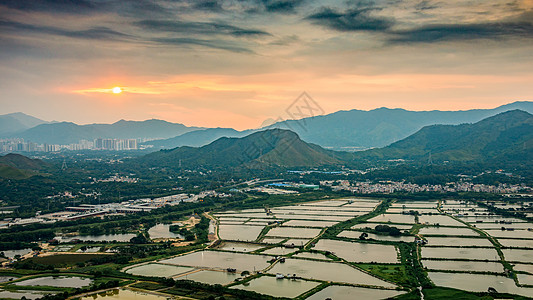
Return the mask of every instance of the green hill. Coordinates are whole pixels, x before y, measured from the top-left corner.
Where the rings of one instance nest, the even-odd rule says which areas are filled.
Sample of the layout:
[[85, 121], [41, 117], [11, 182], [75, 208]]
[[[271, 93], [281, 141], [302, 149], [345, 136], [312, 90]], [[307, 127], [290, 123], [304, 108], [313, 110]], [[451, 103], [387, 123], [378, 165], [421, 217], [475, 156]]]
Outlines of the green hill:
[[428, 160], [431, 154], [432, 161], [489, 162], [528, 162], [533, 161], [533, 115], [520, 110], [512, 110], [485, 119], [473, 124], [451, 125], [435, 125], [424, 127], [416, 133], [385, 148], [369, 150], [355, 154], [357, 158], [388, 160], [394, 159], [419, 160]]
[[4, 156], [0, 156], [0, 178], [15, 179], [21, 179], [28, 178], [39, 173], [37, 172], [47, 165], [43, 161], [36, 159], [32, 159], [22, 155], [10, 153]]
[[202, 167], [217, 168], [244, 167], [259, 168], [267, 166], [296, 167], [307, 167], [338, 164], [340, 160], [335, 157], [335, 152], [324, 149], [316, 145], [305, 143], [294, 132], [280, 129], [273, 129], [254, 133], [242, 138], [221, 138], [205, 146], [197, 148], [189, 147], [181, 147], [169, 150], [164, 150], [146, 155], [139, 159], [141, 163], [152, 166], [167, 166], [176, 167], [181, 163], [182, 167]]
[[43, 168], [47, 164], [42, 161], [38, 159], [32, 159], [22, 155], [18, 154], [11, 153], [0, 157], [0, 164], [7, 165], [15, 168], [24, 170], [37, 171]]

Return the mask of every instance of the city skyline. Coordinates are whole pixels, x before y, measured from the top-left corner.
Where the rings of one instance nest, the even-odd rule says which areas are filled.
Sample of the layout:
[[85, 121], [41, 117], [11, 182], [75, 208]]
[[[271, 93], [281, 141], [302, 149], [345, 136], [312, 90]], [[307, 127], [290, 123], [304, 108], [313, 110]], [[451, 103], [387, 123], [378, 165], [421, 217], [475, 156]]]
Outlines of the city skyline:
[[130, 2], [85, 0], [77, 1], [0, 1], [0, 37], [3, 47], [0, 57], [0, 101], [2, 113], [23, 112], [46, 120], [69, 121], [81, 124], [115, 122], [121, 119], [140, 120], [155, 118], [192, 126], [214, 127], [257, 128], [267, 119], [281, 116], [294, 99], [305, 90], [319, 103], [325, 113], [353, 109], [368, 110], [383, 107], [417, 110], [460, 110], [476, 108], [491, 108], [511, 102], [531, 100], [533, 73], [533, 1], [457, 1], [445, 3], [437, 1], [265, 1], [169, 1], [147, 0]]

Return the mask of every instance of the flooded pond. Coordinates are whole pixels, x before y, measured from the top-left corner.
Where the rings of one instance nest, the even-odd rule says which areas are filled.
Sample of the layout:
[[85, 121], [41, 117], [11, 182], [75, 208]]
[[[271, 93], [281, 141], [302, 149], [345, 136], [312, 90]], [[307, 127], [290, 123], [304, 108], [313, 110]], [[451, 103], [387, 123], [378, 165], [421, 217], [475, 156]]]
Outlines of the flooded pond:
[[527, 285], [532, 285], [533, 287], [533, 275], [525, 274], [517, 274], [518, 280], [520, 284]]
[[227, 242], [222, 242], [222, 244], [221, 245], [217, 247], [217, 249], [230, 251], [243, 252], [251, 252], [265, 247], [264, 245], [252, 244], [245, 243]]
[[419, 222], [423, 224], [438, 224], [441, 226], [458, 226], [462, 227], [466, 225], [448, 216], [444, 215], [420, 215], [419, 218]]
[[401, 291], [389, 290], [374, 289], [357, 287], [345, 286], [329, 286], [324, 289], [318, 292], [307, 298], [307, 300], [323, 300], [328, 298], [336, 300], [368, 299], [386, 299], [394, 297], [406, 293]]
[[499, 256], [495, 249], [491, 248], [451, 248], [429, 247], [423, 247], [421, 251], [422, 257], [434, 258], [457, 259], [484, 260], [499, 260]]
[[218, 284], [225, 285], [230, 283], [234, 281], [235, 279], [240, 277], [240, 272], [239, 274], [235, 273], [230, 273], [222, 271], [217, 271], [204, 270], [188, 274], [187, 274], [177, 278], [177, 279], [184, 280], [182, 279], [189, 280], [210, 284]]
[[240, 271], [248, 270], [250, 272], [255, 270], [258, 271], [266, 268], [269, 264], [267, 261], [272, 259], [272, 257], [263, 255], [255, 255], [240, 253], [235, 253], [215, 251], [201, 251], [160, 261], [162, 263], [189, 266], [193, 267], [214, 268], [226, 269], [229, 268], [234, 268]]
[[395, 247], [390, 245], [371, 244], [365, 243], [348, 242], [333, 240], [319, 240], [313, 249], [333, 252], [337, 256], [345, 259], [351, 262], [371, 262], [394, 263], [398, 263], [397, 253]]
[[262, 239], [262, 242], [265, 243], [272, 244], [276, 244], [281, 242], [285, 240], [287, 238], [274, 238], [266, 237]]
[[489, 247], [493, 247], [493, 245], [488, 239], [484, 238], [472, 238], [450, 237], [426, 237], [428, 244], [426, 245], [435, 246], [470, 246]]
[[161, 238], [166, 239], [184, 239], [181, 235], [174, 233], [169, 230], [170, 225], [172, 224], [158, 224], [148, 229], [148, 235], [149, 233], [151, 239], [157, 239]]
[[255, 241], [264, 227], [262, 226], [233, 225], [219, 225], [219, 235], [221, 239], [227, 240], [250, 241]]
[[240, 289], [249, 291], [253, 291], [258, 293], [265, 294], [277, 297], [284, 297], [293, 298], [319, 285], [319, 282], [315, 282], [302, 280], [282, 279], [276, 279], [275, 277], [267, 276], [262, 276], [244, 284], [238, 285], [231, 287], [233, 289]]
[[511, 249], [502, 249], [502, 251], [504, 255], [506, 261], [513, 261], [520, 262], [533, 263], [533, 251], [531, 250]]
[[355, 229], [368, 228], [375, 229], [376, 226], [381, 225], [385, 225], [395, 227], [399, 229], [400, 230], [409, 230], [414, 226], [410, 225], [391, 224], [385, 223], [359, 223], [361, 224], [357, 224], [351, 227], [351, 229]]
[[63, 287], [79, 288], [83, 287], [88, 286], [93, 282], [90, 278], [77, 277], [61, 276], [47, 276], [45, 277], [41, 277], [29, 279], [14, 283], [14, 285], [21, 286], [42, 286]]
[[489, 229], [484, 231], [486, 232], [486, 233], [494, 237], [511, 238], [533, 239], [533, 231], [524, 230], [504, 231], [500, 229]]
[[109, 299], [132, 300], [164, 300], [169, 298], [165, 296], [160, 296], [158, 295], [135, 291], [127, 289], [114, 289], [110, 290], [104, 292], [92, 294], [88, 296], [81, 298], [81, 300], [93, 300], [103, 298]]
[[307, 258], [325, 260], [332, 260], [323, 254], [321, 253], [302, 252], [292, 256], [292, 257], [299, 258]]
[[17, 279], [17, 277], [7, 276], [0, 276], [0, 283], [3, 283], [11, 281]]
[[436, 285], [441, 286], [460, 289], [468, 291], [479, 292], [486, 292], [490, 286], [491, 287], [495, 288], [498, 292], [503, 293], [517, 294], [529, 297], [533, 297], [533, 289], [523, 288], [517, 287], [514, 282], [514, 280], [503, 276], [475, 274], [468, 274], [456, 273], [452, 274], [448, 273], [432, 272], [428, 272], [428, 276]]
[[[367, 239], [372, 239], [380, 241], [386, 241], [401, 242], [399, 241], [408, 242], [414, 242], [414, 236], [399, 236], [379, 235], [371, 233], [368, 233], [368, 235]], [[363, 232], [355, 231], [343, 231], [337, 236], [341, 237], [345, 237], [355, 239], [359, 239], [359, 238], [362, 233]]]
[[419, 230], [419, 234], [424, 235], [446, 235], [467, 236], [481, 236], [477, 232], [469, 228], [461, 228], [441, 227], [424, 227]]
[[285, 219], [304, 220], [308, 220], [329, 221], [344, 221], [353, 218], [353, 216], [345, 216], [333, 215], [330, 213], [324, 213], [324, 215], [307, 215], [299, 214], [281, 215], [277, 215], [278, 220], [279, 219]]
[[483, 222], [485, 223], [476, 223], [472, 225], [474, 225], [478, 228], [485, 229], [500, 229], [500, 231], [502, 227], [516, 229], [526, 229], [533, 228], [533, 224], [531, 223], [515, 223], [509, 224], [491, 223], [487, 223]]
[[316, 221], [296, 220], [289, 220], [282, 225], [285, 226], [292, 226], [313, 227], [318, 227], [320, 228], [333, 226], [339, 222], [329, 221]]
[[415, 208], [431, 208], [435, 207], [436, 209], [438, 202], [436, 201], [423, 201], [425, 202], [419, 201], [406, 201], [402, 202], [396, 202], [392, 204], [391, 203], [391, 207], [406, 207], [410, 209]]
[[249, 221], [244, 223], [246, 225], [254, 225], [265, 226], [270, 224], [270, 222], [260, 221]]
[[37, 299], [41, 298], [45, 295], [50, 294], [54, 295], [57, 292], [41, 291], [26, 290], [22, 291], [15, 291], [1, 290], [0, 288], [0, 299], [22, 299], [20, 298], [24, 297], [27, 299]]
[[409, 215], [395, 214], [382, 214], [368, 220], [369, 222], [390, 223], [397, 223], [414, 224], [415, 220], [414, 216]]
[[346, 204], [349, 202], [346, 200], [326, 200], [324, 201], [311, 202], [302, 204], [300, 205], [304, 206], [340, 206], [344, 204]]
[[400, 208], [390, 208], [385, 212], [390, 213], [397, 213], [408, 212], [411, 210], [417, 211], [422, 214], [432, 213], [433, 214], [440, 214], [440, 212], [435, 208], [404, 208], [406, 209]]
[[422, 262], [423, 266], [429, 269], [438, 270], [466, 271], [490, 272], [499, 273], [503, 273], [504, 269], [502, 264], [498, 262], [491, 262], [469, 261], [458, 261], [448, 260], [444, 261], [430, 260], [423, 260]]
[[505, 247], [510, 247], [529, 248], [533, 248], [533, 240], [525, 239], [507, 239], [499, 238], [497, 239], [500, 244]]
[[172, 277], [176, 275], [194, 270], [194, 268], [177, 266], [160, 264], [154, 263], [142, 265], [125, 270], [125, 273], [142, 276], [168, 277]]
[[311, 240], [309, 239], [289, 239], [283, 244], [286, 246], [292, 246], [301, 247], [308, 243]]
[[322, 280], [327, 281], [350, 283], [355, 284], [389, 287], [395, 287], [394, 285], [367, 274], [357, 269], [345, 264], [330, 262], [324, 262], [296, 259], [292, 259], [288, 258], [285, 263], [276, 263], [274, 267], [267, 272], [274, 274], [278, 273], [285, 274], [296, 274], [296, 276], [308, 279]]
[[267, 236], [283, 237], [302, 238], [310, 238], [314, 237], [320, 233], [321, 229], [307, 228], [302, 228], [280, 227], [276, 227], [267, 232]]
[[272, 211], [279, 219], [281, 216], [294, 215], [307, 215], [330, 216], [343, 216], [354, 217], [360, 215], [365, 214], [365, 212], [359, 211], [354, 211], [332, 210], [281, 210], [277, 210], [273, 209]]
[[131, 238], [135, 237], [137, 235], [132, 233], [128, 233], [126, 234], [120, 234], [98, 235], [94, 236], [90, 235], [82, 236], [81, 235], [66, 237], [57, 236], [56, 239], [61, 242], [71, 242], [72, 240], [91, 241], [105, 241], [110, 242], [114, 241], [121, 242], [129, 242]]
[[261, 252], [262, 254], [277, 255], [286, 255], [292, 253], [293, 253], [298, 249], [294, 249], [282, 247], [275, 247]]
[[527, 272], [531, 274], [533, 274], [533, 265], [529, 264], [525, 264], [515, 263], [517, 264], [513, 264], [513, 269], [516, 271], [520, 271]]
[[1, 252], [3, 252], [5, 256], [9, 258], [13, 258], [17, 255], [23, 256], [32, 252], [32, 249], [28, 248], [27, 249], [11, 250], [6, 250], [0, 251]]

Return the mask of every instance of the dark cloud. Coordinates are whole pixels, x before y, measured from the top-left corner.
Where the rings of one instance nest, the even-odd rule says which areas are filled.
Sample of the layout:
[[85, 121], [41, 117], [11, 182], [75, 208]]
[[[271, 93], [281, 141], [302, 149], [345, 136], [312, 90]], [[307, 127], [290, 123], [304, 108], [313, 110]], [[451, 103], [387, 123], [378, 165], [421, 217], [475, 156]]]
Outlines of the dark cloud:
[[13, 9], [30, 12], [44, 12], [54, 14], [82, 14], [105, 13], [112, 12], [120, 15], [137, 17], [149, 15], [170, 15], [169, 10], [162, 6], [155, 0], [107, 0], [103, 1], [97, 0], [0, 0], [0, 7], [2, 6]]
[[215, 0], [211, 0], [201, 1], [197, 0], [192, 3], [192, 8], [194, 9], [206, 11], [216, 12], [220, 12], [224, 11], [222, 5], [219, 1]]
[[98, 10], [98, 6], [90, 1], [84, 0], [1, 0], [0, 5], [8, 8], [26, 11], [52, 12], [65, 13], [85, 13]]
[[209, 48], [224, 50], [237, 53], [254, 53], [253, 51], [247, 48], [239, 46], [234, 43], [222, 40], [210, 40], [191, 38], [152, 38], [151, 41], [159, 44], [177, 46], [188, 46], [192, 45], [197, 46], [201, 46]]
[[83, 30], [67, 30], [57, 27], [38, 25], [40, 26], [12, 21], [0, 20], [0, 26], [3, 30], [1, 31], [8, 33], [10, 32], [19, 33], [44, 34], [61, 36], [74, 38], [108, 40], [122, 40], [132, 38], [132, 36], [113, 30], [107, 27], [99, 26], [101, 27], [94, 27]]
[[1, 32], [13, 32], [18, 34], [22, 33], [37, 34], [41, 35], [43, 34], [61, 36], [65, 37], [83, 39], [106, 40], [129, 42], [145, 42], [171, 46], [188, 46], [193, 45], [216, 49], [224, 50], [237, 53], [253, 53], [255, 52], [234, 42], [222, 40], [214, 40], [190, 38], [186, 37], [168, 38], [142, 38], [118, 32], [106, 27], [94, 27], [84, 30], [65, 30], [60, 28], [48, 26], [40, 26], [4, 20], [0, 20], [0, 28]]
[[216, 35], [222, 35], [226, 34], [237, 36], [264, 36], [271, 35], [267, 32], [262, 30], [241, 28], [239, 27], [223, 23], [207, 22], [192, 22], [172, 20], [144, 20], [135, 23], [136, 25], [148, 30], [160, 32], [172, 32], [182, 34]]
[[267, 12], [282, 13], [294, 13], [296, 12], [296, 8], [302, 4], [304, 0], [266, 0], [262, 1], [265, 8]]
[[315, 24], [339, 31], [387, 31], [394, 23], [393, 19], [383, 17], [373, 16], [372, 12], [378, 9], [370, 7], [352, 8], [342, 12], [339, 12], [331, 8], [323, 7], [317, 12], [305, 18], [311, 21]]
[[416, 10], [421, 11], [436, 9], [438, 8], [438, 6], [430, 1], [426, 0], [422, 0], [424, 1], [421, 1], [414, 6]]
[[399, 31], [393, 32], [389, 41], [395, 43], [429, 43], [445, 41], [455, 41], [466, 40], [483, 39], [500, 40], [510, 38], [533, 38], [533, 24], [526, 22], [508, 23], [490, 23], [468, 24], [447, 24], [423, 26], [411, 30]]

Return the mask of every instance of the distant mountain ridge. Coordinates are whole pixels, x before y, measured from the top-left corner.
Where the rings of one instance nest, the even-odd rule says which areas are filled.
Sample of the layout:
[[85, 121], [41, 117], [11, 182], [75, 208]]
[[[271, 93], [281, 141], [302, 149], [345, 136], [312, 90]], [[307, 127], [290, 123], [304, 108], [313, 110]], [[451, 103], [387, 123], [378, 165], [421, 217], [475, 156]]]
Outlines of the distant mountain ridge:
[[460, 111], [411, 111], [399, 109], [380, 108], [368, 111], [357, 110], [341, 111], [327, 115], [308, 118], [301, 120], [294, 120], [275, 124], [270, 127], [294, 130], [304, 141], [317, 144], [327, 148], [341, 149], [353, 147], [368, 148], [383, 147], [407, 137], [413, 134], [425, 126], [440, 124], [456, 125], [466, 123], [474, 123], [502, 112], [517, 109], [533, 113], [533, 102], [515, 102], [492, 109], [480, 109]]
[[60, 122], [48, 124], [43, 124], [36, 126], [16, 135], [17, 136], [33, 142], [55, 144], [63, 144], [78, 143], [81, 139], [92, 140], [98, 138], [120, 138], [124, 139], [149, 138], [167, 138], [172, 137], [196, 130], [201, 129], [200, 127], [188, 127], [182, 124], [169, 122], [155, 119], [141, 121], [129, 121], [121, 120], [112, 124], [98, 124], [80, 125], [70, 122]]
[[0, 137], [13, 135], [24, 131], [30, 128], [43, 124], [48, 123], [45, 121], [25, 114], [20, 112], [13, 113], [2, 115], [0, 115]]
[[141, 164], [153, 167], [174, 167], [195, 168], [200, 167], [229, 169], [243, 167], [315, 167], [359, 163], [363, 162], [401, 159], [415, 161], [427, 162], [430, 154], [435, 163], [442, 163], [447, 161], [451, 163], [494, 163], [501, 167], [508, 166], [508, 163], [526, 165], [533, 163], [533, 114], [519, 110], [510, 110], [472, 124], [450, 125], [432, 125], [424, 127], [412, 135], [383, 148], [372, 149], [353, 153], [327, 150], [317, 145], [305, 142], [294, 132], [281, 129], [270, 129], [253, 133], [241, 138], [221, 138], [207, 145], [197, 148], [185, 146], [151, 153], [138, 159]]
[[281, 122], [260, 129], [239, 131], [229, 129], [223, 130], [219, 128], [191, 132], [184, 135], [165, 140], [153, 141], [145, 143], [156, 148], [172, 148], [180, 146], [200, 146], [205, 145], [221, 137], [242, 137], [251, 133], [267, 129], [277, 128], [290, 130], [296, 132], [304, 141], [337, 150], [360, 150], [383, 147], [407, 137], [427, 125], [444, 124], [456, 125], [466, 123], [474, 123], [486, 118], [508, 110], [520, 109], [533, 114], [533, 102], [522, 101], [508, 104], [492, 109], [480, 109], [460, 111], [411, 111], [399, 109], [380, 108], [368, 111], [359, 110], [339, 111], [331, 114]]
[[204, 146], [222, 137], [243, 137], [251, 133], [274, 128], [286, 129], [296, 132], [302, 140], [330, 149], [343, 150], [360, 150], [383, 147], [407, 137], [428, 125], [443, 124], [456, 125], [466, 123], [473, 123], [505, 111], [517, 109], [533, 113], [533, 102], [523, 101], [508, 104], [492, 109], [479, 109], [459, 111], [411, 111], [399, 109], [380, 108], [368, 111], [359, 110], [339, 111], [331, 114], [277, 123], [264, 128], [239, 131], [229, 128], [212, 128], [190, 127], [177, 123], [172, 123], [160, 120], [132, 121], [122, 120], [112, 124], [99, 124], [79, 125], [69, 122], [50, 123], [19, 113], [0, 116], [0, 137], [19, 137], [36, 143], [63, 144], [77, 143], [82, 139], [91, 140], [98, 138], [139, 138], [158, 139], [143, 144], [158, 149], [169, 149], [181, 146]]
[[426, 126], [414, 134], [404, 139], [394, 143], [384, 148], [355, 153], [357, 159], [383, 160], [398, 159], [428, 161], [430, 156], [432, 161], [439, 162], [447, 161], [456, 162], [496, 162], [500, 163], [513, 162], [532, 164], [533, 160], [533, 115], [527, 112], [519, 110], [511, 110], [482, 120], [473, 124], [449, 125], [436, 125]]
[[167, 139], [150, 141], [142, 144], [151, 145], [157, 149], [169, 149], [183, 146], [200, 147], [208, 144], [219, 138], [224, 137], [243, 137], [248, 133], [243, 132], [230, 128], [208, 128], [185, 133], [181, 135]]
[[272, 129], [253, 133], [242, 138], [220, 138], [210, 144], [197, 148], [187, 146], [151, 153], [137, 160], [142, 164], [161, 167], [176, 167], [181, 166], [185, 168], [196, 167], [223, 168], [233, 168], [244, 167], [259, 168], [267, 166], [275, 166], [286, 167], [331, 165], [341, 163], [335, 156], [335, 152], [323, 149], [319, 146], [306, 143], [300, 139], [296, 133], [287, 130], [277, 129]]

